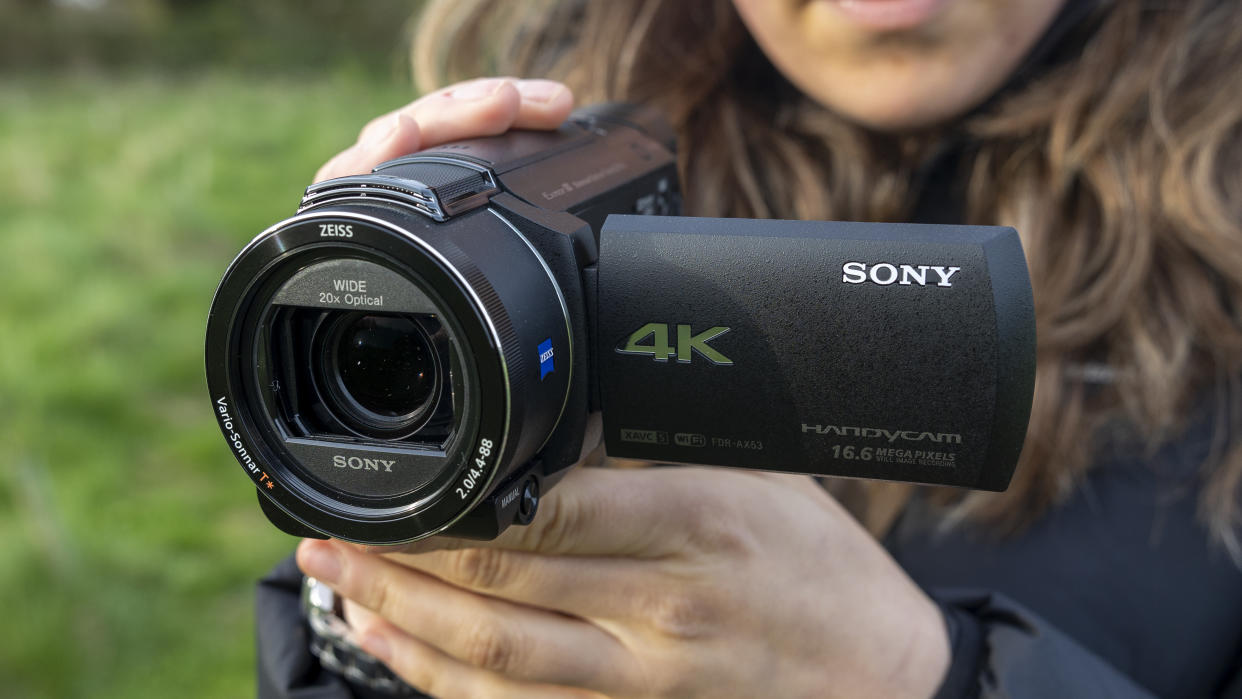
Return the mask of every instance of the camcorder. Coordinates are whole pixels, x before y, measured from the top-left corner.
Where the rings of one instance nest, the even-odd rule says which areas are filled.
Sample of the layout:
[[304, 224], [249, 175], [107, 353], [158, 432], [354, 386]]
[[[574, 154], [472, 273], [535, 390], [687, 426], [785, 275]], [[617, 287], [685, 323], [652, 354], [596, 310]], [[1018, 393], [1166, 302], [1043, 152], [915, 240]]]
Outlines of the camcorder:
[[206, 372], [213, 410], [232, 453], [258, 489], [260, 505], [273, 524], [292, 535], [388, 545], [438, 534], [486, 540], [535, 516], [539, 501], [599, 435], [611, 457], [822, 475], [875, 478], [993, 490], [1006, 489], [1020, 454], [1031, 408], [1035, 361], [1034, 311], [1028, 272], [1017, 232], [1007, 227], [681, 217], [673, 132], [655, 113], [641, 107], [613, 104], [579, 110], [557, 131], [522, 131], [451, 143], [383, 163], [369, 173], [310, 185], [296, 214], [256, 236], [230, 264], [213, 299], [206, 331]]

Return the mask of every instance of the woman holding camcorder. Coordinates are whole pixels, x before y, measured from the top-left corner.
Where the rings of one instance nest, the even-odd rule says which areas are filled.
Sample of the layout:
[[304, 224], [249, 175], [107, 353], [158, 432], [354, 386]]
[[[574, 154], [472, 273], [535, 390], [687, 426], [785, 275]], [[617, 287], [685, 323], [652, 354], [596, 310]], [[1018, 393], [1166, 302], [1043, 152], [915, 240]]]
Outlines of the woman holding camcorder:
[[[318, 180], [366, 172], [380, 162], [457, 139], [560, 125], [575, 104], [622, 100], [658, 108], [676, 129], [687, 214], [715, 216], [1013, 225], [1022, 235], [1034, 290], [1038, 336], [1036, 393], [1022, 459], [1007, 493], [988, 493], [701, 468], [574, 469], [543, 500], [539, 517], [488, 542], [432, 537], [395, 552], [311, 539], [299, 546], [296, 565], [343, 596], [353, 641], [412, 687], [438, 697], [721, 697], [1242, 696], [1242, 443], [1242, 175], [1242, 5], [1224, 0], [1167, 3], [1144, 0], [718, 0], [500, 1], [430, 2], [415, 41], [415, 66], [425, 96], [364, 126], [357, 142], [323, 165]], [[271, 612], [260, 620], [260, 688], [266, 697], [410, 691], [390, 682], [381, 689], [357, 663], [351, 679], [316, 671], [294, 616]], [[261, 589], [269, 610], [294, 608], [297, 573], [288, 562]]]

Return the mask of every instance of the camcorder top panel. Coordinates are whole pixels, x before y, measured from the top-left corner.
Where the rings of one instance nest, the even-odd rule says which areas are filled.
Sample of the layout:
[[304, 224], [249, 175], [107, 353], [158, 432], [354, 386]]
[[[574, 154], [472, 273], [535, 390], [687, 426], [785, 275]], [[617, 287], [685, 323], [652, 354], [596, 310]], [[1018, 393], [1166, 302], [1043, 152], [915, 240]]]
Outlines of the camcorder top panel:
[[1016, 231], [1001, 227], [683, 218], [671, 130], [653, 111], [629, 105], [603, 105], [578, 111], [557, 131], [524, 131], [448, 144], [383, 163], [367, 175], [338, 178], [309, 186], [296, 214], [261, 233], [232, 261], [217, 291], [207, 323], [206, 363], [213, 410], [235, 457], [254, 483], [268, 519], [290, 534], [377, 544], [407, 542], [440, 533], [483, 540], [534, 518], [540, 498], [590, 446], [600, 414], [607, 453], [618, 457], [811, 474], [890, 479], [992, 490], [1007, 488], [1025, 437], [1034, 383], [1034, 316], [1029, 277]]

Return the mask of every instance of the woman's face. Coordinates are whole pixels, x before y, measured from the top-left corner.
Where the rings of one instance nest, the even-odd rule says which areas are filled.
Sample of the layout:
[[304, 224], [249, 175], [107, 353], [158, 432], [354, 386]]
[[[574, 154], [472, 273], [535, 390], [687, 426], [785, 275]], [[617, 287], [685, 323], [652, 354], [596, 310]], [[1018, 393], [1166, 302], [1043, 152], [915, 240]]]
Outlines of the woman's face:
[[733, 0], [740, 15], [765, 53], [789, 80], [821, 104], [865, 126], [885, 130], [913, 128], [953, 118], [973, 108], [1000, 87], [1050, 23], [1065, 0]]

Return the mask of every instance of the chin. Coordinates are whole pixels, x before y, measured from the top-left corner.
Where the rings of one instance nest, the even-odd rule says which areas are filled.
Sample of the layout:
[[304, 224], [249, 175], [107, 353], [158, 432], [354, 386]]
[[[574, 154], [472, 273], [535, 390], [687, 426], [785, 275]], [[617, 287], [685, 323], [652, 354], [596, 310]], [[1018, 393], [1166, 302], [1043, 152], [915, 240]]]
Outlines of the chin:
[[935, 126], [952, 120], [968, 110], [971, 105], [964, 105], [960, 107], [927, 101], [912, 100], [900, 95], [898, 99], [852, 100], [847, 105], [828, 105], [831, 109], [845, 118], [862, 126], [873, 130], [886, 132], [914, 131]]
[[967, 112], [986, 97], [988, 91], [964, 91], [961, 83], [928, 81], [924, 75], [924, 80], [856, 80], [843, 89], [806, 90], [807, 94], [826, 107], [845, 118], [869, 129], [888, 132], [918, 130], [952, 120]]

